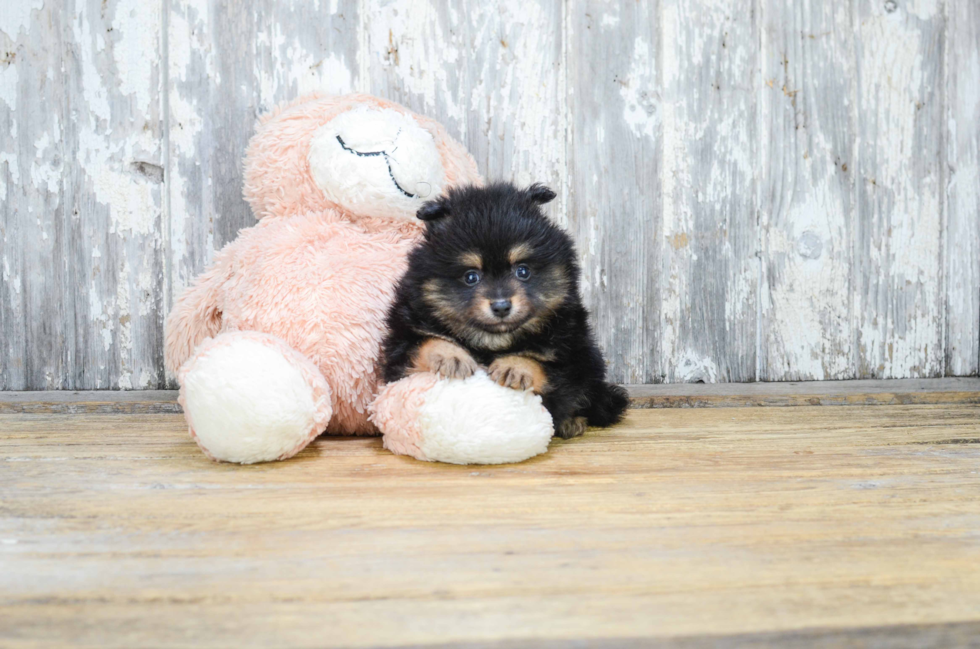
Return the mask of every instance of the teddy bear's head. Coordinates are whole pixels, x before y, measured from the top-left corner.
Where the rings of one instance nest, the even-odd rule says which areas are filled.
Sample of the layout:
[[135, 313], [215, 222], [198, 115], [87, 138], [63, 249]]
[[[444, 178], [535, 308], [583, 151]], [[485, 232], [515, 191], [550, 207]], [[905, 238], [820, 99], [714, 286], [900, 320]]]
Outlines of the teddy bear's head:
[[286, 105], [263, 118], [246, 152], [244, 194], [258, 219], [334, 209], [350, 217], [377, 217], [399, 221], [412, 221], [421, 204], [455, 185], [482, 182], [472, 156], [435, 121], [413, 113], [397, 104], [366, 95], [324, 96], [313, 95]]

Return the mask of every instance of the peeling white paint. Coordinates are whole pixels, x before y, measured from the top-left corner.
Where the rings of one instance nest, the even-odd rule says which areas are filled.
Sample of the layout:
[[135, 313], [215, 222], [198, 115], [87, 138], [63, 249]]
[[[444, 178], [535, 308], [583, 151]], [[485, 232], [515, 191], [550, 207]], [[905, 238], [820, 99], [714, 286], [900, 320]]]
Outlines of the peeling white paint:
[[[585, 5], [517, 0], [463, 7], [429, 0], [362, 0], [346, 34], [295, 24], [312, 13], [300, 0], [232, 11], [254, 11], [255, 26], [213, 24], [214, 0], [179, 0], [168, 3], [169, 69], [160, 70], [161, 4], [110, 0], [102, 13], [85, 8], [63, 18], [65, 48], [52, 59], [29, 41], [48, 32], [35, 10], [53, 11], [40, 0], [19, 0], [0, 9], [0, 27], [26, 63], [0, 63], [0, 120], [9, 130], [0, 140], [0, 200], [12, 205], [35, 242], [52, 246], [51, 209], [67, 179], [83, 212], [65, 211], [73, 230], [97, 241], [69, 241], [92, 249], [71, 259], [89, 263], [76, 317], [90, 320], [95, 343], [69, 354], [87, 359], [86, 387], [141, 388], [157, 384], [148, 354], [160, 285], [179, 293], [214, 253], [214, 222], [226, 217], [215, 201], [216, 168], [230, 165], [221, 155], [243, 144], [253, 124], [219, 125], [228, 141], [215, 141], [215, 97], [230, 97], [260, 110], [309, 91], [365, 90], [401, 101], [440, 120], [473, 151], [488, 177], [552, 183], [560, 192], [549, 213], [564, 226], [570, 204], [583, 267], [583, 292], [606, 310], [599, 315], [616, 371], [633, 380], [726, 381], [752, 349], [766, 349], [766, 378], [829, 378], [869, 371], [881, 376], [923, 375], [941, 370], [946, 322], [959, 304], [966, 315], [949, 329], [948, 349], [972, 356], [956, 367], [976, 368], [978, 336], [975, 254], [955, 246], [975, 239], [980, 162], [972, 151], [980, 115], [980, 84], [961, 82], [947, 98], [939, 72], [980, 79], [975, 31], [965, 31], [937, 68], [935, 43], [951, 43], [951, 30], [977, 16], [969, 4], [922, 0], [851, 7], [842, 2], [826, 9], [843, 60], [854, 59], [861, 71], [844, 69], [839, 76], [856, 79], [847, 93], [819, 84], [828, 72], [819, 45], [823, 30], [795, 42], [815, 16], [814, 6], [791, 13], [802, 25], [779, 24], [762, 32], [724, 0], [660, 3], [656, 34], [630, 30], [629, 4]], [[819, 113], [796, 94], [800, 151], [810, 154], [773, 184], [782, 220], [755, 232], [752, 197], [762, 176], [780, 162], [755, 154], [758, 143], [766, 144], [776, 102], [791, 103], [798, 87], [766, 87], [765, 47], [786, 47], [792, 70], [801, 50], [810, 57], [798, 66], [814, 79], [813, 91], [836, 92], [856, 121], [849, 167], [855, 185], [843, 188], [831, 161], [840, 145], [825, 138]], [[608, 40], [625, 33], [604, 86], [604, 113], [594, 122], [576, 121], [583, 84], [568, 92], [569, 71], [595, 52], [568, 47], [586, 28]], [[24, 260], [5, 231], [2, 287], [14, 321], [33, 316], [18, 310], [37, 298], [38, 284], [16, 274]], [[921, 135], [935, 115], [942, 107], [949, 172], [922, 163]], [[70, 95], [52, 104], [60, 122], [36, 122], [23, 95], [40, 86]], [[222, 29], [253, 30], [255, 58], [228, 62]], [[857, 261], [849, 257], [856, 222], [872, 223], [867, 257], [853, 283], [871, 288], [848, 295]], [[132, 164], [164, 164], [157, 118], [169, 114], [169, 173], [164, 187]], [[636, 213], [634, 232], [611, 225], [609, 210], [656, 201]], [[629, 163], [575, 164], [574, 157], [611, 151]], [[61, 385], [56, 364], [36, 373], [38, 386]], [[162, 228], [166, 227], [168, 278], [157, 277]], [[626, 174], [626, 164], [660, 170], [657, 182]], [[320, 18], [348, 11], [337, 1], [315, 2]], [[769, 327], [756, 341], [747, 334], [752, 322]], [[571, 135], [597, 150], [568, 150]], [[218, 72], [232, 65], [235, 89]], [[754, 256], [754, 237], [764, 242], [764, 257]], [[623, 256], [638, 263], [635, 269], [621, 269]], [[659, 308], [645, 312], [646, 301], [660, 298]], [[64, 130], [79, 148], [65, 150]]]
[[921, 20], [928, 20], [936, 16], [940, 10], [938, 4], [938, 0], [910, 0], [906, 6], [908, 12]]
[[152, 103], [158, 95], [153, 80], [154, 66], [150, 63], [158, 59], [157, 53], [160, 47], [159, 38], [161, 27], [161, 12], [148, 10], [145, 0], [117, 0], [112, 25], [114, 35], [118, 35], [113, 46], [113, 57], [118, 73], [120, 93], [134, 98], [136, 110], [146, 117], [153, 108]]
[[147, 235], [155, 232], [155, 226], [160, 214], [160, 207], [148, 180], [136, 178], [131, 170], [121, 168], [128, 161], [135, 160], [133, 140], [112, 141], [84, 126], [79, 133], [79, 146], [78, 160], [91, 184], [91, 188], [97, 201], [109, 208], [110, 232], [116, 234]]
[[[352, 69], [340, 51], [335, 50], [324, 56], [325, 52], [319, 48], [314, 49], [307, 46], [297, 33], [286, 25], [276, 25], [272, 32], [272, 41], [269, 45], [268, 56], [271, 60], [286, 63], [273, 66], [271, 76], [266, 69], [260, 71], [260, 84], [263, 88], [263, 104], [271, 106], [277, 99], [286, 96], [292, 97], [314, 92], [341, 94], [352, 92], [354, 88]], [[289, 88], [288, 94], [281, 91]]]
[[952, 3], [947, 6], [946, 57], [946, 153], [949, 172], [946, 201], [947, 216], [946, 266], [947, 342], [949, 364], [948, 371], [957, 375], [975, 374], [980, 368], [980, 295], [976, 288], [980, 285], [980, 175], [980, 140], [976, 137], [980, 128], [980, 67], [980, 7], [974, 3]]
[[155, 277], [151, 274], [152, 268], [147, 266], [142, 268], [138, 274], [137, 289], [138, 315], [145, 316], [155, 312], [155, 296], [156, 284]]
[[[688, 233], [693, 231], [691, 214], [687, 206], [677, 200], [680, 192], [687, 192], [691, 186], [690, 171], [686, 164], [686, 157], [677, 106], [672, 102], [663, 102], [663, 171], [661, 175], [662, 191], [662, 227], [665, 239], [670, 240], [674, 237], [690, 237]], [[682, 273], [677, 265], [680, 261], [671, 252], [671, 248], [665, 245], [662, 272], [661, 313], [661, 342], [662, 348], [661, 375], [672, 376], [674, 359], [680, 341], [679, 320], [682, 310], [682, 294], [678, 284]], [[665, 55], [665, 61], [670, 57]]]
[[608, 14], [603, 14], [600, 24], [602, 28], [610, 28], [618, 26], [620, 22], [620, 18], [618, 15]]
[[[854, 92], [849, 80], [857, 78], [854, 59], [844, 53], [854, 50], [850, 13], [832, 5], [815, 6], [808, 14], [794, 11], [789, 4], [781, 4], [766, 19], [762, 31], [763, 79], [760, 123], [768, 141], [762, 148], [761, 222], [763, 245], [761, 261], [759, 321], [760, 379], [823, 380], [855, 378], [851, 284], [854, 226], [853, 178], [858, 173], [851, 145], [855, 132], [847, 102], [838, 101]], [[785, 40], [784, 33], [814, 33], [804, 47]]]
[[16, 65], [0, 63], [0, 102], [3, 102], [12, 112], [15, 108], [18, 91], [17, 87], [19, 79], [18, 69]]
[[[562, 112], [563, 98], [562, 75], [558, 74], [561, 54], [559, 35], [550, 27], [561, 15], [545, 3], [511, 0], [495, 5], [486, 5], [482, 9], [485, 18], [477, 23], [481, 27], [467, 37], [481, 46], [479, 60], [466, 61], [464, 69], [468, 76], [470, 112], [479, 116], [483, 126], [479, 133], [464, 132], [464, 140], [477, 149], [478, 158], [486, 155], [486, 172], [490, 177], [510, 179], [521, 186], [540, 181], [560, 189], [562, 169], [566, 167], [563, 141]], [[563, 195], [549, 209], [549, 214], [561, 227], [567, 224]], [[462, 16], [465, 25], [471, 16]]]
[[[91, 35], [91, 25], [87, 15], [83, 12], [73, 23], [74, 36], [79, 42], [79, 63], [82, 69], [83, 96], [88, 110], [80, 112], [81, 118], [78, 128], [77, 164], [89, 181], [89, 187], [98, 202], [109, 208], [110, 232], [115, 234], [146, 235], [153, 233], [160, 214], [159, 201], [147, 179], [137, 177], [131, 167], [134, 162], [153, 158], [158, 145], [155, 134], [144, 129], [136, 129], [126, 136], [113, 129], [110, 93], [100, 71], [104, 66]], [[155, 93], [150, 75], [152, 66], [147, 65], [147, 48], [152, 53], [157, 45], [160, 22], [158, 16], [146, 18], [148, 13], [142, 5], [120, 2], [115, 8], [112, 34], [119, 34], [113, 46], [115, 64], [123, 76], [118, 85], [118, 91], [135, 99], [133, 122], [142, 123], [151, 108], [151, 92]]]
[[130, 265], [124, 257], [120, 262], [116, 270], [117, 279], [114, 312], [114, 327], [116, 331], [116, 343], [118, 347], [115, 351], [120, 356], [120, 374], [118, 382], [120, 389], [134, 389], [131, 379], [132, 373], [133, 329], [133, 322], [131, 310], [131, 292], [130, 283], [132, 275]]
[[656, 62], [645, 39], [635, 38], [631, 64], [628, 76], [620, 81], [620, 92], [624, 102], [623, 119], [637, 137], [644, 136], [653, 140], [657, 134], [660, 117], [655, 95], [656, 71], [655, 66]]
[[685, 350], [675, 362], [674, 373], [676, 381], [691, 383], [695, 382], [712, 383], [718, 382], [720, 377], [716, 363], [712, 358], [704, 357], [692, 350]]
[[75, 41], [80, 44], [79, 49], [81, 55], [79, 63], [82, 69], [82, 79], [83, 97], [85, 104], [85, 116], [94, 121], [102, 120], [107, 122], [111, 115], [107, 92], [97, 65], [90, 52], [90, 45], [92, 41], [91, 27], [85, 12], [81, 12], [71, 21]]
[[96, 333], [100, 335], [102, 342], [103, 351], [107, 352], [112, 348], [113, 338], [113, 330], [109, 325], [109, 318], [104, 309], [104, 301], [95, 281], [88, 292], [88, 301], [89, 327]]
[[367, 23], [372, 62], [378, 64], [383, 73], [396, 76], [405, 91], [420, 97], [426, 110], [432, 112], [438, 110], [443, 120], [464, 121], [465, 115], [462, 103], [449, 83], [447, 68], [463, 64], [461, 45], [447, 33], [442, 26], [446, 19], [429, 0], [396, 0], [385, 3], [370, 3], [370, 7], [362, 5], [362, 10], [369, 12]]
[[[942, 225], [941, 219], [938, 166], [933, 174], [922, 176], [923, 143], [917, 139], [927, 125], [921, 112], [933, 94], [931, 87], [938, 82], [925, 79], [926, 63], [921, 46], [929, 25], [895, 18], [876, 6], [858, 27], [860, 115], [868, 136], [861, 148], [859, 199], [863, 217], [871, 225], [870, 260], [874, 291], [858, 293], [855, 309], [860, 316], [860, 363], [876, 377], [930, 376], [942, 372], [942, 319], [935, 311], [941, 305], [939, 269]], [[936, 6], [925, 1], [917, 6], [920, 21], [930, 17], [941, 22], [941, 15], [923, 17], [921, 13]]]
[[689, 374], [681, 371], [678, 361], [691, 355], [714, 360], [718, 371], [704, 375], [719, 380], [743, 380], [755, 377], [754, 348], [757, 327], [758, 263], [755, 257], [758, 238], [754, 216], [757, 140], [752, 133], [757, 101], [752, 80], [757, 78], [755, 23], [748, 14], [736, 14], [710, 1], [683, 4], [671, 3], [661, 6], [662, 66], [663, 71], [661, 188], [663, 196], [661, 298], [661, 375], [665, 381], [691, 380]]
[[[8, 285], [14, 295], [20, 295], [22, 288], [22, 277], [18, 274], [14, 274], [11, 272], [8, 259], [5, 256], [2, 261], [3, 263], [3, 269], [2, 276], [4, 283]], [[19, 310], [15, 303], [11, 303], [10, 307], [15, 312]]]
[[143, 368], [140, 372], [140, 374], [137, 385], [138, 389], [148, 389], [156, 383], [157, 377], [155, 373], [150, 372], [147, 368]]
[[[260, 72], [258, 76], [262, 105], [271, 106], [275, 104], [276, 98], [284, 95], [299, 96], [313, 92], [320, 92], [330, 94], [345, 94], [353, 91], [353, 83], [351, 71], [343, 59], [333, 55], [317, 60], [312, 55], [297, 44], [285, 48], [284, 60], [289, 61], [289, 65], [276, 68], [272, 73]], [[281, 92], [283, 87], [296, 89], [287, 93]]]
[[[845, 231], [830, 230], [833, 221], [827, 215], [839, 215], [842, 224], [845, 213], [840, 194], [833, 185], [834, 179], [828, 174], [809, 191], [799, 191], [799, 200], [793, 203], [784, 218], [785, 228], [770, 228], [768, 232], [768, 257], [771, 263], [778, 263], [778, 283], [766, 296], [770, 299], [769, 312], [777, 316], [771, 323], [773, 338], [770, 352], [777, 367], [769, 367], [769, 372], [792, 372], [794, 377], [816, 380], [847, 378], [852, 370], [849, 332], [851, 324], [847, 318], [838, 317], [843, 305], [845, 317], [850, 264]], [[805, 161], [804, 178], [814, 177], [813, 166], [814, 156]], [[845, 243], [842, 249], [835, 242]]]
[[[192, 273], [198, 272], [197, 265], [210, 260], [188, 260], [187, 230], [192, 222], [200, 222], [206, 215], [191, 212], [186, 179], [183, 170], [190, 162], [198, 169], [200, 151], [205, 145], [202, 139], [204, 133], [206, 105], [196, 93], [220, 83], [216, 67], [209, 10], [206, 3], [180, 2], [174, 4], [169, 17], [169, 75], [172, 80], [169, 95], [170, 130], [169, 135], [170, 173], [167, 187], [169, 206], [169, 237], [171, 270], [169, 302], [173, 300], [190, 282]], [[210, 238], [208, 250], [212, 248]]]
[[22, 31], [26, 32], [32, 20], [32, 13], [43, 8], [45, 0], [7, 0], [0, 11], [0, 33], [4, 33], [12, 40], [16, 40]]
[[200, 218], [190, 214], [187, 203], [186, 186], [181, 167], [197, 155], [204, 126], [203, 108], [196, 97], [186, 92], [185, 88], [192, 73], [192, 53], [198, 56], [203, 66], [203, 74], [212, 79], [215, 75], [213, 50], [203, 42], [208, 32], [207, 11], [197, 13], [197, 20], [192, 24], [185, 15], [190, 9], [182, 3], [172, 9], [169, 18], [169, 74], [171, 81], [168, 106], [171, 126], [169, 133], [170, 161], [171, 169], [167, 188], [170, 212], [169, 219], [170, 256], [172, 267], [171, 290], [177, 295], [189, 281], [185, 258], [187, 253], [186, 224], [190, 218]]
[[[61, 134], [59, 121], [56, 115], [51, 126], [51, 132], [44, 131], [34, 144], [35, 154], [31, 169], [31, 178], [32, 186], [36, 189], [44, 188], [53, 198], [56, 204], [60, 202], [61, 196], [63, 169], [63, 164], [57, 150], [61, 145]], [[49, 153], [48, 148], [53, 148], [56, 150]]]
[[[6, 170], [9, 175], [12, 184], [15, 186], [20, 186], [20, 179], [18, 163], [18, 158], [14, 153], [4, 152], [0, 151], [0, 164], [6, 163]], [[6, 183], [6, 175], [0, 172], [0, 199], [7, 200], [8, 196], [8, 187]]]

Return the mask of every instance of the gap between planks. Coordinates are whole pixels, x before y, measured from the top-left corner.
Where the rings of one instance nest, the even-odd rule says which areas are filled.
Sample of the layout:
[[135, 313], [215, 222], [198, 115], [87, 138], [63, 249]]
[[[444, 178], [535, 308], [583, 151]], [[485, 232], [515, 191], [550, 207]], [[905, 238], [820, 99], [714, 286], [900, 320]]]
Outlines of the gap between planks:
[[[627, 385], [632, 408], [646, 409], [653, 408], [757, 407], [872, 405], [953, 404], [980, 404], [980, 377], [951, 377], [951, 378], [755, 383]], [[0, 392], [0, 414], [79, 414], [83, 413], [118, 414], [158, 414], [181, 413], [182, 409], [177, 400], [177, 390], [148, 390], [144, 391], [46, 391]]]

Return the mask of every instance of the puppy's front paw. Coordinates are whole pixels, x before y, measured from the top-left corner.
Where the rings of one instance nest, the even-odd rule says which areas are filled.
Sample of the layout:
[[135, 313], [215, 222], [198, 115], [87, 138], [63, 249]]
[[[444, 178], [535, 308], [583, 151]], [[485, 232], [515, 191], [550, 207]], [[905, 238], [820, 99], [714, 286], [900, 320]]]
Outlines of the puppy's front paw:
[[585, 417], [573, 417], [564, 420], [557, 425], [555, 435], [563, 439], [568, 439], [582, 435], [587, 430], [587, 421]]
[[477, 368], [477, 364], [467, 353], [463, 352], [462, 354], [455, 354], [447, 356], [439, 356], [434, 359], [432, 365], [432, 371], [444, 378], [453, 379], [464, 379], [473, 375]]
[[517, 390], [532, 390], [536, 393], [541, 393], [548, 381], [541, 365], [534, 360], [519, 356], [505, 356], [495, 360], [489, 367], [489, 374], [492, 380], [502, 386]]
[[464, 379], [473, 375], [479, 366], [466, 350], [450, 342], [437, 339], [430, 339], [421, 345], [415, 358], [414, 367], [416, 371], [435, 373], [444, 378], [453, 379]]

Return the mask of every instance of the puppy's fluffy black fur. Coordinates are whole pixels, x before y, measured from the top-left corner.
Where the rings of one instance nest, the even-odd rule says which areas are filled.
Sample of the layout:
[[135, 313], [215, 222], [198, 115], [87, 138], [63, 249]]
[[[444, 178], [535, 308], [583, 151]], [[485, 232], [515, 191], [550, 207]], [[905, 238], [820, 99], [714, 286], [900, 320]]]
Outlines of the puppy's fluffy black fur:
[[605, 365], [588, 323], [588, 314], [581, 301], [578, 282], [579, 268], [571, 239], [544, 216], [539, 207], [556, 196], [550, 189], [536, 184], [524, 190], [502, 183], [483, 187], [457, 188], [442, 198], [425, 204], [417, 214], [426, 224], [425, 239], [410, 255], [408, 270], [400, 282], [388, 318], [389, 333], [383, 345], [385, 381], [392, 382], [414, 371], [434, 371], [448, 377], [464, 378], [483, 365], [500, 385], [539, 392], [553, 419], [557, 436], [570, 437], [583, 433], [586, 426], [609, 426], [621, 420], [629, 399], [623, 389], [605, 382]]

